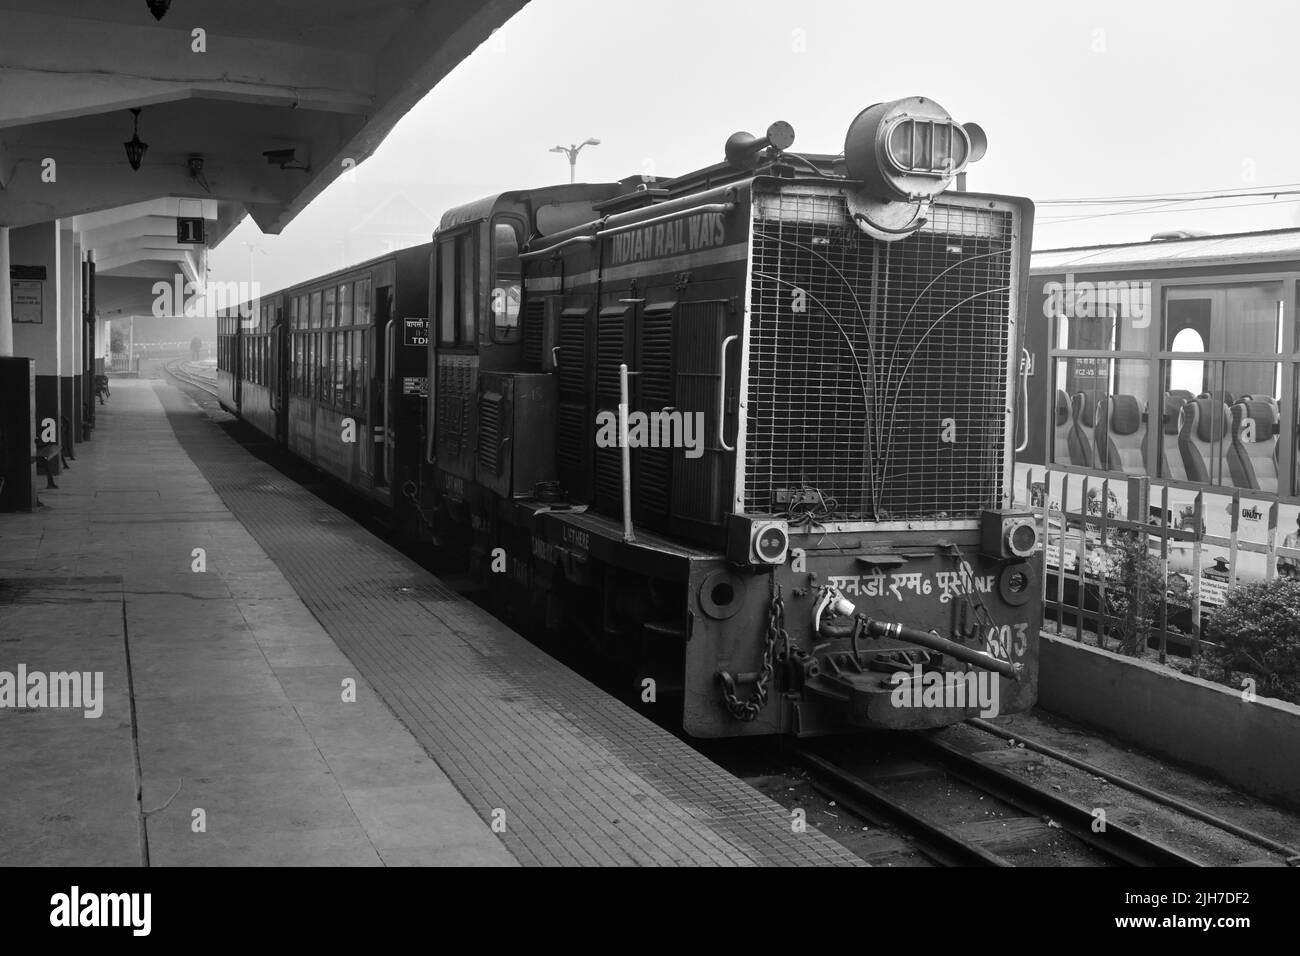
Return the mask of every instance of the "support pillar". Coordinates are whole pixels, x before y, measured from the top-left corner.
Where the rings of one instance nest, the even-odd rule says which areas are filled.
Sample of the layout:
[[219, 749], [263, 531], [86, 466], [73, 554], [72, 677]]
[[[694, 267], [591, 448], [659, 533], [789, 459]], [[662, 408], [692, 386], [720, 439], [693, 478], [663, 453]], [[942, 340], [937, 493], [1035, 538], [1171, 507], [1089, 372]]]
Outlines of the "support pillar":
[[95, 376], [104, 375], [104, 363], [100, 356], [100, 341], [98, 324], [95, 320], [95, 310], [90, 305], [90, 286], [91, 260], [95, 256], [94, 252], [83, 251], [79, 245], [77, 251], [82, 260], [78, 262], [78, 307], [81, 312], [82, 327], [85, 331], [86, 351], [86, 385], [81, 389], [86, 405], [86, 423], [94, 432], [95, 426]]
[[61, 379], [63, 375], [60, 309], [59, 231], [57, 220], [43, 223], [11, 229], [9, 233], [10, 267], [18, 277], [10, 281], [11, 287], [20, 282], [18, 302], [13, 309], [13, 349], [16, 356], [35, 360], [35, 402], [37, 438], [58, 441], [61, 436], [62, 398]]
[[34, 364], [30, 359], [15, 357], [14, 333], [12, 323], [12, 286], [10, 276], [10, 228], [0, 225], [0, 511], [31, 511], [35, 506], [35, 467], [31, 459], [36, 428], [34, 403], [35, 397]]
[[14, 346], [11, 307], [10, 261], [9, 226], [0, 226], [0, 358], [14, 356]]
[[81, 390], [81, 367], [79, 360], [82, 330], [76, 294], [76, 281], [79, 270], [76, 249], [76, 234], [71, 228], [71, 219], [60, 220], [58, 236], [58, 276], [59, 292], [58, 309], [60, 364], [60, 402], [62, 418], [66, 420], [67, 435], [63, 434], [64, 422], [60, 423], [60, 435], [65, 447], [70, 447], [80, 440], [81, 424], [80, 396]]

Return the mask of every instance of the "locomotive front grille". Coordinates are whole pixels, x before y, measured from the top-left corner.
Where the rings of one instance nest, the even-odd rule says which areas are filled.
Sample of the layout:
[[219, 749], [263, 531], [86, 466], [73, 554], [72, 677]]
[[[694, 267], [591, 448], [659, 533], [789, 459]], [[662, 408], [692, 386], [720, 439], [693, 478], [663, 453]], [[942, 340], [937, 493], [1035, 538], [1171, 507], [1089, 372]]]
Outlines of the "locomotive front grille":
[[887, 243], [868, 237], [852, 223], [843, 195], [821, 187], [788, 185], [780, 193], [755, 193], [743, 501], [746, 513], [785, 513], [792, 501], [818, 503], [818, 520], [968, 520], [999, 504], [1007, 451], [1011, 281], [1015, 244], [1011, 211], [936, 202], [924, 227], [907, 238]]

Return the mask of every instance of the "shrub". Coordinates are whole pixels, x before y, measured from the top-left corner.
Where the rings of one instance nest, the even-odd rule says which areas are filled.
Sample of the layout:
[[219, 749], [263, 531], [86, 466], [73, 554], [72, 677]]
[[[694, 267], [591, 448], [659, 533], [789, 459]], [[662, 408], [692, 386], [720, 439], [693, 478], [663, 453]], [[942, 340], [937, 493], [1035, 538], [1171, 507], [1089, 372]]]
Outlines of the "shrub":
[[1153, 630], [1160, 618], [1162, 603], [1167, 600], [1185, 600], [1190, 590], [1183, 576], [1172, 572], [1166, 577], [1162, 575], [1160, 558], [1150, 548], [1147, 534], [1142, 532], [1121, 532], [1115, 535], [1108, 581], [1119, 585], [1112, 590], [1108, 588], [1107, 597], [1118, 619], [1113, 629], [1119, 640], [1119, 651], [1130, 656], [1142, 656], [1145, 652]]
[[1291, 700], [1300, 695], [1300, 581], [1278, 578], [1273, 580], [1244, 583], [1230, 588], [1224, 606], [1214, 613], [1206, 628], [1206, 637], [1221, 646], [1212, 650], [1213, 659], [1223, 670], [1225, 682], [1230, 682], [1232, 671], [1244, 671], [1256, 677], [1258, 693]]

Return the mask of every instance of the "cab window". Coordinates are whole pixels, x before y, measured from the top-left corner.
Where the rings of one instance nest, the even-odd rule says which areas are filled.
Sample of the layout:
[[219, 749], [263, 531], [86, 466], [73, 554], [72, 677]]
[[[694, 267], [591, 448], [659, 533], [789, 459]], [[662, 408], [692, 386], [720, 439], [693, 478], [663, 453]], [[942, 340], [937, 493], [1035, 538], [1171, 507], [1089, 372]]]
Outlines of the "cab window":
[[447, 346], [473, 346], [476, 341], [476, 271], [474, 233], [467, 231], [441, 239], [438, 252], [439, 257], [437, 274], [439, 313], [439, 344]]
[[521, 293], [520, 238], [520, 225], [516, 219], [502, 219], [494, 222], [492, 232], [492, 250], [493, 278], [491, 298], [492, 328], [492, 339], [499, 343], [512, 343], [520, 340], [519, 311]]

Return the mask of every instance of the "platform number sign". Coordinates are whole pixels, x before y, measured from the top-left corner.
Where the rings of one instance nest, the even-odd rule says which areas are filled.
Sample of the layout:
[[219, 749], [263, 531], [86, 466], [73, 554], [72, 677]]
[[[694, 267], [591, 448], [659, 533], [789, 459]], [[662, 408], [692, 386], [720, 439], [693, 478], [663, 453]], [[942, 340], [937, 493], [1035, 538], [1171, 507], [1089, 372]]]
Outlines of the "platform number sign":
[[205, 221], [202, 217], [177, 217], [176, 221], [177, 235], [177, 243], [182, 244], [206, 244]]

